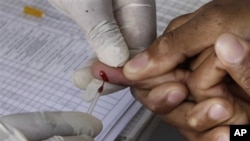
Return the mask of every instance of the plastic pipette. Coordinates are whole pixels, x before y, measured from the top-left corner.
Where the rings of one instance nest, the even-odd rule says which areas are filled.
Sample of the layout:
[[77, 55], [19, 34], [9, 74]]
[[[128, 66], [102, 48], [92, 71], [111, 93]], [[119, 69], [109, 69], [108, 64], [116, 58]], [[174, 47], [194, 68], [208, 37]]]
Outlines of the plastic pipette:
[[100, 96], [100, 94], [98, 91], [95, 95], [94, 99], [92, 100], [87, 112], [88, 114], [92, 114], [93, 111], [95, 107]]

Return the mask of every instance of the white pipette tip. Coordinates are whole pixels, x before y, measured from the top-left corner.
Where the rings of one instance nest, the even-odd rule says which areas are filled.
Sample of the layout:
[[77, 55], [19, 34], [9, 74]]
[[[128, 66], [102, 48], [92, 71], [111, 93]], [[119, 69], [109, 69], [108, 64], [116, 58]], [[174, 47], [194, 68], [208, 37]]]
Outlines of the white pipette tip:
[[92, 100], [87, 112], [88, 114], [92, 114], [92, 112], [93, 112], [98, 100], [100, 96], [100, 94], [98, 91], [95, 95], [94, 99]]

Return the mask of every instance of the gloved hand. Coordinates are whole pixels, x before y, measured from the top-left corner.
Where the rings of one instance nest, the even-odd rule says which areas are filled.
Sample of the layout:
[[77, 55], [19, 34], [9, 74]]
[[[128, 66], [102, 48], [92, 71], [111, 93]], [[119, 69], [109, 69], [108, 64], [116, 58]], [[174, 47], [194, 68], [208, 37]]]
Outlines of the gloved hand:
[[93, 138], [101, 131], [102, 127], [101, 121], [94, 117], [90, 115], [84, 113], [76, 112], [36, 112], [34, 113], [24, 113], [5, 116], [0, 118], [0, 137], [1, 141], [93, 141]]
[[[85, 100], [91, 100], [93, 97], [93, 90], [96, 91], [103, 81], [94, 78], [91, 72], [91, 67], [94, 62], [98, 60], [103, 63], [111, 67], [120, 67], [124, 65], [127, 60], [148, 46], [154, 39], [156, 35], [156, 23], [155, 0], [85, 0], [48, 0], [52, 5], [79, 24], [87, 38], [91, 46], [94, 50], [98, 58], [95, 58], [86, 64], [84, 68], [76, 72], [73, 77], [76, 86], [82, 89], [86, 89]], [[123, 87], [111, 84], [105, 84], [104, 94], [110, 93], [122, 89]]]

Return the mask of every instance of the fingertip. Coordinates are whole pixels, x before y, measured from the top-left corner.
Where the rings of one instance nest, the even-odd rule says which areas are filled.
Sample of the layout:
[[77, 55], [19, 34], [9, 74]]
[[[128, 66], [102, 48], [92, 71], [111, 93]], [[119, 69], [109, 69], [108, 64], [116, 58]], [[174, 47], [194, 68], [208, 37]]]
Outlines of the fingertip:
[[123, 72], [122, 68], [117, 68], [108, 66], [98, 61], [97, 61], [92, 65], [91, 69], [92, 75], [96, 78], [101, 80], [103, 79], [100, 74], [101, 71], [104, 72], [107, 77], [109, 83], [121, 85], [126, 86], [130, 85], [131, 82], [127, 79], [126, 78], [123, 74]]
[[185, 100], [187, 96], [187, 92], [185, 90], [181, 89], [173, 89], [175, 90], [171, 90], [168, 94], [167, 97], [167, 101], [168, 105], [178, 105]]
[[171, 111], [177, 106], [181, 104], [187, 97], [188, 93], [186, 88], [182, 84], [175, 82], [168, 82], [170, 83], [163, 84], [151, 90], [146, 99], [144, 100], [145, 102], [148, 106], [150, 110], [159, 114], [165, 114]]
[[228, 64], [238, 64], [242, 62], [244, 55], [245, 57], [245, 52], [244, 48], [245, 44], [242, 44], [242, 42], [239, 38], [234, 35], [225, 33], [226, 34], [222, 34], [217, 40], [215, 44], [215, 50], [218, 57], [223, 63]]
[[227, 119], [231, 117], [231, 113], [229, 109], [228, 111], [228, 107], [227, 109], [223, 104], [215, 104], [211, 106], [208, 111], [208, 118], [213, 121], [222, 121]]
[[136, 80], [141, 79], [142, 75], [141, 77], [141, 72], [143, 69], [144, 71], [147, 66], [149, 62], [149, 58], [147, 54], [145, 53], [141, 53], [137, 55], [132, 59], [126, 63], [124, 67], [123, 72], [126, 78], [130, 79], [131, 80]]
[[222, 123], [232, 118], [233, 114], [233, 108], [231, 104], [226, 100], [224, 100], [220, 98], [212, 98], [214, 99], [209, 99], [202, 102], [198, 104], [189, 112], [187, 120], [190, 127], [198, 131], [204, 131]]

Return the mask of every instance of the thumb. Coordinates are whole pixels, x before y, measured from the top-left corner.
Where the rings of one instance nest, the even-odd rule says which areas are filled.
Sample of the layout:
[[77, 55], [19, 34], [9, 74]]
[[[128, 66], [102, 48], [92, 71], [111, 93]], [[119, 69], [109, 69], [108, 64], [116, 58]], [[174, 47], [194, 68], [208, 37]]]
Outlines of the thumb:
[[[209, 23], [209, 30], [207, 30], [207, 24], [205, 24], [205, 19], [199, 18], [194, 18], [173, 30], [168, 32], [166, 32], [155, 40], [152, 45], [143, 52], [139, 54], [134, 58], [126, 63], [124, 69], [124, 73], [127, 78], [131, 80], [140, 80], [155, 76], [161, 75], [174, 69], [178, 65], [184, 62], [186, 58], [194, 56], [202, 51], [212, 45], [220, 34], [221, 30], [218, 26], [217, 28], [214, 23]], [[194, 25], [198, 25], [200, 28], [196, 29]], [[213, 36], [210, 35], [213, 34]]]
[[114, 67], [121, 66], [125, 64], [129, 57], [129, 53], [127, 45], [121, 32], [117, 24], [113, 14], [112, 0], [55, 0], [48, 0], [51, 4], [62, 11], [76, 22], [81, 28], [84, 32], [91, 46], [94, 50], [97, 55], [98, 59], [105, 64]]
[[218, 66], [222, 69], [226, 70], [238, 85], [249, 95], [250, 95], [250, 91], [249, 87], [250, 81], [250, 63], [249, 65], [250, 57], [250, 46], [249, 42], [231, 34], [224, 34], [220, 36], [216, 42], [215, 46], [215, 50], [218, 57], [222, 64], [221, 66]]

